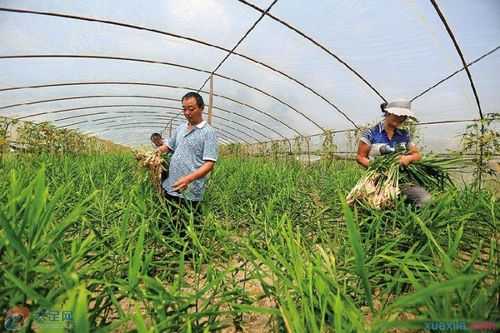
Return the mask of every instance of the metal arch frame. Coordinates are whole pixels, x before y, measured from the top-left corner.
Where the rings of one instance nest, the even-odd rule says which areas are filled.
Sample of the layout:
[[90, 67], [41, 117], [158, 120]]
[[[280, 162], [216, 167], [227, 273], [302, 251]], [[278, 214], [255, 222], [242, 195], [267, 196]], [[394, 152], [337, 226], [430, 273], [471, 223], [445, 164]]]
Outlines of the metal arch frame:
[[[139, 142], [143, 142], [146, 145], [149, 140], [141, 136], [134, 136], [134, 140], [126, 141], [129, 143], [123, 143], [129, 145]], [[225, 144], [234, 144], [235, 142], [231, 139], [219, 133], [217, 137], [218, 140]], [[156, 127], [146, 126], [137, 126], [137, 128], [135, 127], [130, 127], [126, 129], [139, 129], [144, 132], [142, 129], [148, 129], [146, 128], [152, 129]], [[99, 137], [96, 133], [90, 132], [85, 132], [82, 134], [92, 137]], [[103, 139], [107, 140], [111, 140], [108, 138], [103, 138]], [[163, 129], [160, 125], [158, 128]]]
[[[436, 0], [430, 0], [431, 3], [446, 29], [461, 60], [463, 67], [446, 77], [436, 83], [415, 96], [409, 101], [413, 101], [430, 91], [457, 74], [465, 70], [467, 74], [478, 108], [480, 119], [483, 119], [483, 114], [478, 94], [468, 67], [499, 50], [500, 46], [496, 47], [468, 64], [466, 62], [460, 47], [444, 15], [437, 4]], [[387, 101], [369, 82], [343, 60], [331, 51], [312, 38], [290, 24], [268, 12], [266, 12], [261, 8], [244, 0], [237, 0], [237, 1], [260, 12], [298, 34], [320, 48], [341, 63], [350, 71], [360, 79], [374, 92], [383, 100]]]
[[[134, 125], [154, 125], [151, 127], [155, 127], [155, 126], [163, 128], [165, 128], [161, 126], [166, 124], [160, 124], [157, 122], [132, 122], [128, 123], [124, 123], [114, 126], [107, 127], [102, 130], [98, 132], [97, 131], [93, 131], [90, 133], [102, 133], [102, 131], [107, 131], [113, 129], [115, 129], [121, 126]], [[219, 131], [220, 131], [227, 137], [232, 137], [236, 139], [236, 143], [237, 141], [238, 140], [245, 142], [243, 143], [250, 144], [250, 142], [246, 141], [246, 139], [240, 137], [234, 134], [216, 127], [213, 128]], [[137, 126], [135, 126], [131, 128], [137, 128]]]
[[[210, 100], [209, 107], [211, 111], [213, 104], [213, 75], [217, 75], [215, 73], [233, 53], [236, 49], [251, 32], [264, 17], [267, 12], [275, 5], [278, 0], [274, 0], [269, 6], [264, 14], [260, 15], [260, 16], [252, 25], [246, 32], [233, 47], [218, 64], [205, 80], [202, 85], [196, 92], [200, 92], [205, 86], [208, 81], [211, 80], [209, 100]], [[302, 113], [299, 113], [305, 117], [311, 122], [318, 127], [323, 130], [323, 128]]]
[[[74, 130], [81, 132], [84, 135], [91, 135], [96, 136], [100, 133], [99, 131], [95, 131], [92, 129], [85, 130], [81, 131], [82, 129], [78, 128], [69, 128], [67, 127], [73, 125], [72, 124], [66, 125], [54, 126], [59, 129]], [[162, 129], [163, 130], [168, 126], [158, 122], [157, 125], [157, 127]], [[143, 132], [145, 132], [145, 130], [141, 130], [141, 134]], [[137, 137], [135, 136], [131, 137], [133, 138]], [[115, 125], [118, 126], [119, 126], [119, 124]], [[177, 122], [176, 125], [178, 124]]]
[[[82, 133], [86, 135], [91, 134], [96, 135], [103, 132], [103, 131], [107, 131], [115, 128], [120, 129], [121, 126], [125, 126], [133, 124], [147, 124], [151, 125], [155, 124], [155, 126], [148, 126], [151, 127], [157, 127], [165, 130], [165, 124], [157, 122], [132, 122], [130, 123], [117, 124], [114, 126], [110, 126], [102, 128], [104, 129], [99, 129], [95, 131], [93, 130], [89, 130]], [[236, 140], [242, 140], [238, 136], [226, 131], [217, 133], [219, 136], [224, 138], [227, 140], [232, 140], [232, 142], [239, 142]], [[149, 128], [147, 127], [138, 126], [132, 127], [126, 127], [126, 129], [143, 128]], [[63, 129], [66, 127], [60, 126], [59, 129]], [[173, 120], [173, 117], [168, 119]]]
[[[131, 95], [86, 95], [82, 96], [75, 96], [59, 98], [42, 100], [32, 101], [23, 103], [19, 103], [3, 106], [0, 107], [0, 111], [3, 110], [15, 107], [45, 103], [59, 101], [71, 100], [93, 98], [134, 98], [153, 99], [173, 101], [180, 102], [180, 100], [178, 99], [159, 96], [132, 95]], [[287, 139], [285, 137], [275, 130], [259, 122], [245, 116], [243, 116], [235, 112], [226, 110], [216, 106], [213, 106], [213, 108], [224, 112], [239, 116], [249, 121], [257, 124], [277, 134], [284, 139]], [[268, 139], [273, 139], [259, 132], [253, 128], [253, 130]], [[244, 126], [241, 122], [231, 121], [239, 125]], [[216, 118], [226, 119], [221, 117], [214, 115], [215, 119]]]
[[[159, 96], [132, 95], [86, 95], [84, 96], [75, 96], [63, 98], [50, 99], [44, 100], [32, 101], [30, 102], [13, 104], [1, 107], [0, 106], [0, 110], [3, 110], [9, 108], [21, 106], [30, 105], [41, 103], [52, 102], [56, 101], [69, 100], [91, 98], [136, 98], [153, 99], [166, 100], [180, 102], [180, 99], [171, 98]], [[218, 110], [224, 112], [241, 117], [248, 121], [253, 122], [263, 127], [276, 134], [282, 138], [286, 140], [287, 138], [278, 132], [274, 129], [266, 125], [248, 117], [242, 115], [238, 113], [221, 108], [214, 105], [213, 108]]]
[[[66, 126], [81, 124], [90, 123], [101, 120], [107, 120], [125, 118], [132, 118], [139, 117], [144, 118], [147, 116], [160, 116], [166, 114], [175, 116], [179, 113], [165, 112], [138, 112], [131, 111], [127, 112], [101, 112], [76, 116], [68, 117], [64, 119], [56, 119], [51, 122], [57, 122], [69, 119], [87, 117], [85, 116], [104, 115], [110, 115], [114, 114], [118, 116], [95, 119], [95, 118], [68, 124]], [[258, 142], [262, 141], [257, 139], [254, 136], [247, 133], [236, 128], [228, 127], [238, 131], [239, 132], [246, 135], [251, 138]], [[269, 140], [272, 140], [272, 138], [265, 136], [263, 137]], [[240, 125], [246, 128], [252, 130], [251, 128], [244, 125]], [[232, 121], [224, 118], [220, 118], [230, 122]]]
[[212, 70], [210, 74], [199, 89], [197, 90], [199, 91], [204, 88], [204, 87], [209, 80], [212, 75], [215, 75], [215, 73], [224, 63], [235, 51], [237, 47], [238, 47], [257, 25], [265, 16], [271, 9], [276, 3], [279, 0], [274, 0], [268, 7], [252, 25], [233, 47], [225, 56], [219, 63], [214, 70]]
[[[166, 120], [169, 122], [166, 124], [168, 127], [168, 124], [177, 120], [173, 117], [161, 116], [156, 116], [151, 116], [143, 117], [140, 119], [130, 119], [130, 121], [137, 120]], [[107, 118], [99, 119], [95, 119], [93, 122], [95, 121], [95, 126], [99, 126], [111, 123], [113, 123], [116, 121], [111, 120], [103, 122], [99, 122], [102, 120], [106, 120], [110, 118], [109, 117]], [[79, 123], [72, 123], [70, 124], [64, 124], [60, 126], [55, 126], [58, 128], [67, 128], [71, 126], [73, 126]], [[234, 135], [236, 138], [236, 135], [227, 131], [225, 128], [224, 132], [228, 134]], [[213, 127], [218, 131], [222, 131], [223, 130], [216, 127]], [[115, 119], [126, 118], [126, 116], [122, 116]], [[257, 141], [257, 139], [255, 143], [262, 143], [262, 141]], [[176, 125], [180, 124], [182, 122], [176, 122]], [[118, 126], [122, 124], [116, 124]], [[172, 116], [172, 114], [169, 115]]]
[[[478, 119], [470, 119], [448, 120], [443, 120], [424, 122], [419, 122], [415, 123], [415, 126], [420, 127], [418, 126], [435, 125], [448, 124], [459, 123], [476, 122], [481, 120], [480, 118]], [[341, 130], [333, 130], [330, 132], [335, 134], [338, 133], [351, 132], [356, 130], [354, 129], [343, 129]], [[315, 137], [323, 135], [325, 133], [318, 133], [310, 135], [307, 137]], [[266, 143], [268, 142], [263, 142]]]
[[[121, 139], [117, 139], [116, 143], [129, 146], [140, 145], [146, 145], [149, 143], [147, 139], [143, 138], [137, 138], [136, 140], [128, 142], [128, 143], [121, 142]], [[234, 144], [234, 142], [220, 136], [217, 139], [218, 143], [222, 145], [233, 144]], [[146, 129], [155, 130], [155, 127], [147, 126], [137, 126], [142, 129]], [[93, 136], [96, 136], [91, 133]], [[108, 139], [103, 139], [106, 140], [110, 140]], [[131, 127], [132, 129], [135, 127]]]
[[[126, 61], [162, 65], [175, 67], [210, 74], [210, 71], [197, 68], [185, 65], [181, 65], [176, 63], [158, 61], [138, 58], [121, 57], [111, 56], [85, 55], [59, 54], [48, 54], [40, 55], [33, 54], [29, 55], [14, 55], [0, 56], [0, 60], [9, 59], [28, 59], [32, 58], [39, 59], [60, 59], [64, 58], [75, 59], [92, 59], [107, 60]], [[271, 98], [300, 115], [320, 129], [324, 129], [316, 122], [299, 110], [281, 99], [261, 89], [234, 78], [219, 74], [213, 73], [216, 76], [237, 83]], [[198, 91], [201, 91], [201, 87]]]
[[[143, 139], [137, 139], [139, 140], [135, 140], [128, 143], [119, 143], [117, 139], [117, 143], [130, 146], [141, 145], [148, 145], [148, 141]], [[226, 145], [234, 143], [226, 139], [219, 137], [218, 140], [218, 144], [221, 145]]]
[[[79, 131], [82, 129], [78, 128], [68, 128], [68, 126], [71, 126], [75, 124], [66, 124], [59, 126], [55, 126], [56, 128], [61, 129], [66, 129]], [[226, 135], [229, 134], [235, 137], [237, 136], [226, 131], [223, 131], [228, 134], [226, 134], [222, 133], [224, 132], [219, 132], [218, 134], [221, 138], [225, 138], [227, 140], [235, 140], [234, 138], [230, 138]], [[88, 130], [86, 131], [80, 132], [85, 135], [90, 134], [96, 134], [92, 131]], [[171, 118], [166, 117], [158, 118], [164, 120], [166, 120], [165, 119], [170, 121], [171, 122], [174, 120], [172, 116]], [[168, 124], [165, 126], [161, 126], [164, 124], [158, 126], [162, 128], [163, 129], [165, 129]], [[221, 128], [216, 130], [221, 131]], [[118, 127], [121, 124], [117, 124]], [[180, 123], [176, 123], [176, 125], [178, 124]]]
[[[245, 139], [235, 134], [230, 132], [226, 129], [219, 128], [215, 126], [212, 126], [213, 128], [222, 133], [233, 136], [239, 140], [243, 141], [248, 144], [250, 142]], [[156, 117], [155, 119], [167, 120], [171, 121], [176, 120], [172, 117]], [[58, 128], [67, 128], [65, 127], [72, 125], [71, 124], [67, 125], [55, 126]], [[257, 141], [257, 143], [260, 143], [262, 141]], [[123, 124], [117, 124], [117, 126], [121, 125]], [[231, 128], [231, 130], [235, 130], [236, 131], [235, 129]], [[168, 123], [164, 125], [168, 126]]]
[[[51, 84], [34, 85], [2, 88], [1, 87], [0, 92], [20, 90], [27, 89], [34, 89], [50, 87], [72, 86], [81, 85], [127, 85], [150, 86], [175, 89], [191, 90], [195, 89], [191, 87], [185, 87], [165, 84], [155, 83], [142, 82], [120, 81], [88, 81], [86, 82], [53, 83]], [[230, 101], [249, 108], [257, 112], [265, 115], [273, 120], [278, 122], [283, 125], [288, 129], [300, 136], [305, 136], [297, 130], [270, 114], [259, 109], [247, 103], [222, 95], [213, 93], [213, 95]], [[201, 91], [204, 93], [209, 93], [205, 91]]]
[[[104, 120], [110, 119], [131, 118], [141, 117], [142, 119], [147, 118], [151, 116], [156, 116], [159, 120], [161, 115], [169, 115], [174, 116], [173, 120], [179, 113], [167, 112], [150, 112], [144, 113], [134, 112], [98, 112], [98, 113], [78, 115], [54, 120], [51, 122], [57, 122], [66, 120], [70, 119], [81, 118], [90, 116], [112, 114], [121, 114], [120, 116], [112, 117], [106, 117]], [[240, 129], [225, 125], [224, 126], [228, 128], [244, 135], [258, 142], [263, 142], [254, 136]], [[69, 124], [64, 124], [64, 126], [69, 126], [86, 123], [91, 123], [104, 119], [94, 119], [96, 118]], [[129, 105], [125, 107], [134, 107]], [[142, 105], [137, 107], [143, 107]], [[129, 114], [132, 113], [132, 115]]]
[[484, 119], [481, 106], [478, 94], [473, 81], [472, 76], [469, 70], [463, 54], [459, 45], [451, 29], [448, 24], [446, 19], [435, 0], [430, 0], [431, 3], [439, 17], [446, 29], [448, 34], [451, 39], [456, 50], [459, 56], [465, 71], [466, 71], [476, 102], [478, 109], [481, 120]]
[[[143, 139], [139, 139], [137, 140], [131, 141], [127, 143], [121, 143], [117, 141], [118, 144], [126, 145], [131, 147], [139, 145], [148, 145], [148, 141]], [[225, 145], [232, 144], [232, 142], [220, 137], [218, 139], [218, 144], [221, 145]]]
[[344, 60], [320, 43], [297, 28], [268, 12], [266, 12], [261, 8], [244, 0], [236, 0], [241, 3], [255, 10], [260, 12], [289, 29], [293, 31], [319, 48], [325, 52], [343, 65], [346, 69], [352, 73], [357, 77], [367, 86], [379, 97], [385, 102], [387, 102], [386, 98], [364, 77]]
[[[0, 8], [0, 11], [58, 17], [70, 19], [94, 22], [118, 26], [132, 29], [149, 31], [155, 33], [177, 38], [183, 39], [227, 52], [230, 51], [223, 47], [215, 45], [193, 38], [154, 29], [132, 25], [121, 22], [111, 21], [79, 16], [55, 13], [8, 8]], [[340, 62], [374, 91], [378, 95], [385, 100], [367, 80], [354, 70], [348, 64], [322, 45], [301, 31], [284, 21], [267, 12], [267, 16], [294, 31], [320, 48]], [[464, 70], [469, 66], [477, 62], [486, 56], [498, 50], [500, 46], [482, 56], [460, 69], [431, 86], [411, 99], [411, 101], [415, 100], [441, 84], [460, 72]], [[282, 75], [304, 87], [320, 97], [324, 99], [323, 97], [309, 87], [292, 77], [266, 64], [251, 58], [245, 55], [234, 52], [234, 54], [251, 62], [259, 64]], [[264, 10], [243, 0], [237, 0], [240, 2], [258, 11], [263, 12]]]
[[[108, 108], [122, 107], [133, 108], [138, 107], [151, 108], [172, 109], [176, 109], [174, 108], [158, 105], [139, 105], [129, 104], [131, 105], [125, 104], [117, 104], [115, 105], [96, 105], [83, 107], [64, 109], [49, 111], [13, 118], [17, 120], [21, 120], [38, 116], [51, 114], [71, 112], [74, 111], [91, 109]], [[252, 136], [240, 130], [227, 125], [225, 126], [248, 136], [256, 141], [260, 142], [261, 141]], [[73, 117], [69, 117], [61, 119], [66, 120], [72, 118], [83, 117], [88, 115], [80, 115]]]
[[500, 46], [498, 46], [496, 47], [477, 58], [463, 67], [457, 70], [449, 75], [438, 81], [415, 96], [409, 101], [413, 101], [421, 97], [427, 93], [453, 77], [467, 68], [482, 60], [492, 54], [500, 50]]
[[[468, 77], [473, 94], [475, 98], [480, 118], [482, 120], [484, 119], [479, 97], [473, 80], [471, 72], [470, 72], [460, 47], [453, 33], [453, 32], [448, 24], [446, 19], [435, 0], [430, 0], [431, 3], [439, 17], [452, 41], [455, 48], [457, 52]], [[484, 149], [483, 145], [480, 145], [479, 164], [481, 165], [483, 162]], [[479, 188], [482, 183], [482, 173], [480, 168], [478, 174]], [[483, 135], [485, 131], [485, 126], [483, 122], [480, 122], [480, 131]]]
[[[192, 38], [154, 29], [127, 24], [119, 22], [102, 20], [85, 17], [54, 13], [33, 11], [8, 8], [0, 8], [0, 11], [43, 15], [56, 17], [102, 23], [112, 25], [139, 30], [144, 30], [176, 38], [184, 39], [192, 42], [201, 44], [210, 47], [225, 51], [230, 51], [225, 48]], [[277, 21], [312, 42], [317, 46], [321, 48], [342, 63], [347, 67], [347, 63], [345, 63], [332, 52], [323, 47], [311, 38], [289, 24], [267, 12], [267, 16]], [[298, 81], [284, 73], [279, 71], [264, 63], [262, 63], [242, 54], [234, 52], [234, 54], [252, 62], [259, 64], [267, 68], [279, 73], [303, 86], [305, 88], [310, 90], [308, 87], [303, 85]], [[448, 77], [440, 81], [412, 99], [413, 100], [420, 97], [429, 91], [458, 73], [465, 69], [472, 64], [480, 60], [478, 59], [468, 65], [464, 63], [464, 67], [458, 71], [452, 74]], [[263, 10], [253, 5], [247, 3], [243, 0], [237, 0], [257, 10], [262, 12]], [[348, 69], [361, 79], [363, 82], [367, 83], [367, 81], [348, 67]], [[373, 87], [370, 87], [373, 91]]]
[[[54, 122], [62, 121], [64, 120], [102, 114], [102, 115], [111, 114], [125, 114], [129, 113], [134, 114], [159, 114], [159, 115], [167, 113], [174, 114], [170, 112], [163, 112], [147, 111], [143, 112], [139, 111], [128, 111], [122, 112], [112, 111], [110, 112], [100, 112], [96, 113], [79, 115], [63, 118], [58, 118], [51, 120]], [[272, 140], [272, 138], [252, 128], [245, 125], [226, 118], [214, 115], [215, 118], [221, 119], [228, 122], [231, 122], [239, 126], [243, 127], [252, 131], [262, 136], [267, 139]], [[177, 110], [181, 110], [183, 109], [167, 106], [145, 105], [114, 105], [120, 107], [146, 107], [159, 108], [159, 107], [167, 109]], [[257, 141], [260, 141], [252, 136], [247, 134], [242, 131], [245, 135], [252, 137]], [[180, 113], [175, 113], [176, 116]], [[72, 111], [75, 109], [69, 109]]]
[[[175, 38], [182, 39], [226, 52], [230, 52], [230, 50], [218, 45], [213, 44], [194, 38], [155, 29], [115, 21], [98, 19], [94, 18], [50, 12], [37, 11], [0, 7], [0, 11], [15, 13], [39, 15], [55, 17], [99, 23], [111, 25], [143, 31], [146, 31]], [[332, 107], [357, 128], [358, 126], [348, 115], [332, 102], [328, 99], [320, 94], [309, 86], [288, 74], [252, 57], [236, 52], [231, 53], [255, 64], [258, 64], [291, 80], [308, 90], [323, 100]]]

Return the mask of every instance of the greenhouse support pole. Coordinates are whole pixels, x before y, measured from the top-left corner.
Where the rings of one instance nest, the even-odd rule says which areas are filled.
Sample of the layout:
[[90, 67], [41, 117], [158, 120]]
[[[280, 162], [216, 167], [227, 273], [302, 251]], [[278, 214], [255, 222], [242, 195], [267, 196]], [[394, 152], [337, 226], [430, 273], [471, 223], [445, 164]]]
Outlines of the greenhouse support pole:
[[209, 98], [208, 113], [208, 122], [211, 126], [212, 125], [212, 121], [213, 105], [213, 75], [210, 76]]
[[[484, 118], [478, 94], [470, 71], [468, 67], [467, 63], [460, 47], [445, 17], [443, 13], [437, 4], [436, 0], [430, 0], [431, 3], [443, 24], [449, 35], [458, 54], [468, 78], [470, 83], [471, 88], [475, 98], [479, 113], [480, 117], [481, 125], [480, 129], [481, 133], [481, 139], [485, 132], [484, 124], [483, 120]], [[480, 144], [478, 178], [479, 189], [481, 188], [482, 178], [482, 168], [484, 156], [484, 145]]]
[[311, 164], [310, 151], [310, 138], [308, 137], [306, 137], [306, 142], [307, 152], [308, 166], [312, 165]]

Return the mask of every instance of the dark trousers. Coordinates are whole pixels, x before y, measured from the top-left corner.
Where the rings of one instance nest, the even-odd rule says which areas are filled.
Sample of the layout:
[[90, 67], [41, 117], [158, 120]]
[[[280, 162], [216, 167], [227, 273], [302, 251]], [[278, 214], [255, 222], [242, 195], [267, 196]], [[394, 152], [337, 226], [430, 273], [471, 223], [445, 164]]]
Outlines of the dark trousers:
[[415, 185], [405, 185], [407, 186], [402, 186], [401, 190], [402, 194], [404, 194], [408, 202], [409, 202], [417, 207], [421, 207], [430, 202], [432, 198], [430, 193], [421, 186]]
[[192, 219], [194, 225], [200, 222], [202, 217], [201, 205], [201, 201], [193, 201], [178, 197], [169, 195], [164, 190], [164, 195], [167, 206], [170, 211], [173, 224], [177, 227], [181, 235], [181, 236], [185, 236], [186, 226], [190, 221]]
[[168, 177], [168, 169], [164, 170], [162, 170], [161, 173], [161, 182], [163, 185], [163, 183]]
[[170, 195], [164, 191], [164, 195], [167, 202], [170, 205], [174, 208], [179, 209], [184, 209], [188, 211], [192, 211], [195, 214], [201, 214], [201, 202], [199, 201], [193, 201], [182, 198], [175, 196]]

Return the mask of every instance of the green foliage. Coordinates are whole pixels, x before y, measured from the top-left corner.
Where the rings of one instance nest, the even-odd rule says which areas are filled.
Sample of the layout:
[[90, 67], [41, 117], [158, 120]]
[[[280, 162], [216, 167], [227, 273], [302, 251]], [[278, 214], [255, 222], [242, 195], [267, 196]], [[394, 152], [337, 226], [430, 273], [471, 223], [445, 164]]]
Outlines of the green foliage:
[[481, 187], [483, 178], [482, 176], [488, 174], [493, 175], [495, 171], [489, 168], [487, 162], [499, 154], [500, 150], [500, 132], [493, 126], [498, 124], [497, 122], [500, 118], [500, 114], [496, 113], [491, 113], [486, 115], [483, 119], [476, 122], [466, 127], [466, 131], [462, 136], [462, 152], [468, 154], [473, 154], [472, 160], [476, 166], [474, 172], [476, 182], [476, 186]]
[[333, 160], [335, 152], [336, 152], [338, 148], [336, 144], [334, 142], [334, 135], [333, 131], [329, 130], [326, 130], [323, 135], [324, 136], [322, 144], [322, 158], [328, 160]]
[[399, 161], [401, 154], [395, 153], [375, 158], [374, 162], [370, 164], [368, 171], [375, 172], [381, 174], [397, 174], [396, 181], [400, 184], [417, 184], [429, 190], [442, 190], [447, 186], [452, 186], [453, 184], [448, 172], [459, 170], [464, 167], [459, 158], [440, 157], [432, 155], [426, 155], [420, 160], [412, 163], [406, 167], [401, 167]]
[[135, 331], [140, 332], [205, 332], [239, 328], [257, 331], [322, 332], [388, 332], [394, 327], [422, 328], [427, 320], [498, 320], [499, 268], [497, 241], [499, 207], [497, 199], [490, 193], [472, 188], [450, 188], [437, 195], [435, 202], [418, 210], [397, 200], [392, 210], [373, 211], [362, 208], [353, 212], [342, 200], [363, 172], [349, 161], [324, 161], [307, 168], [293, 161], [283, 162], [254, 158], [221, 160], [209, 180], [203, 221], [193, 221], [193, 216], [186, 211], [184, 231], [171, 221], [171, 210], [162, 203], [150, 184], [146, 173], [136, 166], [132, 156], [123, 154], [95, 155], [42, 154], [7, 156], [0, 179], [0, 309], [7, 309], [17, 304], [27, 305], [32, 313], [41, 308], [72, 311], [74, 331], [89, 332]]
[[8, 149], [8, 147], [7, 140], [9, 132], [9, 128], [17, 123], [18, 122], [14, 119], [9, 118], [0, 116], [0, 157], [4, 158], [3, 157], [3, 155]]
[[127, 151], [127, 148], [95, 137], [86, 136], [72, 129], [58, 128], [47, 122], [40, 123], [22, 122], [16, 129], [20, 143], [24, 144], [27, 151], [33, 153], [81, 153], [86, 153], [93, 154], [109, 152]]

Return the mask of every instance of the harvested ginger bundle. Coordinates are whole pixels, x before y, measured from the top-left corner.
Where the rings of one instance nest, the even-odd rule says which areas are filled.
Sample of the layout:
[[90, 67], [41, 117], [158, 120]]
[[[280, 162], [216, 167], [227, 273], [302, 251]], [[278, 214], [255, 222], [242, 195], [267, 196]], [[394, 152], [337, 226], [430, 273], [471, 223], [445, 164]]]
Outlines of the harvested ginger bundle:
[[151, 152], [135, 151], [135, 157], [141, 167], [147, 168], [149, 170], [150, 178], [156, 190], [161, 193], [162, 191], [162, 173], [167, 171], [166, 165], [166, 161], [162, 158], [160, 154], [156, 152]]

